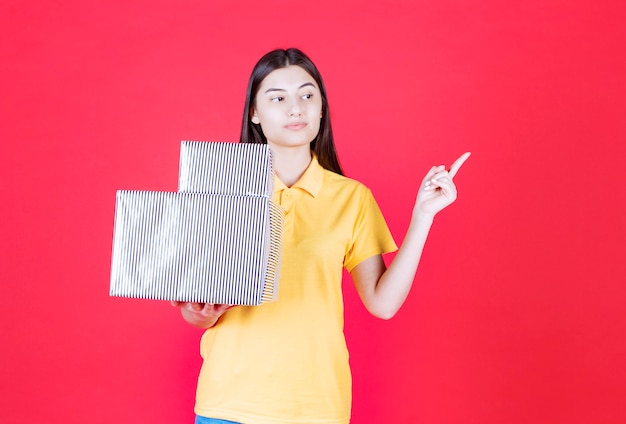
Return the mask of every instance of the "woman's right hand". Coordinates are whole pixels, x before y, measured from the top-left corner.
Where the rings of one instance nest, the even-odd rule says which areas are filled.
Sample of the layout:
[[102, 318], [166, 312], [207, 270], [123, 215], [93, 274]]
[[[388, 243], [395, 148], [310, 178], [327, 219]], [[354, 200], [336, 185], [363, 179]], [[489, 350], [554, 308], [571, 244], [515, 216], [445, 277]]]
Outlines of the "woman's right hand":
[[181, 308], [181, 313], [186, 322], [196, 327], [205, 329], [213, 327], [224, 313], [235, 305], [203, 303], [185, 302], [171, 301], [172, 306]]

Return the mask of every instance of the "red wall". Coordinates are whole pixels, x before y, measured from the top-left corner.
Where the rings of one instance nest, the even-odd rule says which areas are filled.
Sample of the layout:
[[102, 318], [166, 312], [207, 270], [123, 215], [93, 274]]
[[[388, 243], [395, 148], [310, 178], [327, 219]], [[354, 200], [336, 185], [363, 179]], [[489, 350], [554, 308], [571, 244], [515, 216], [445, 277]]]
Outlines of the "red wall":
[[109, 298], [108, 291], [115, 190], [120, 189], [176, 190], [180, 140], [236, 140], [247, 78], [256, 59], [275, 47], [299, 46], [313, 58], [325, 76], [340, 156], [348, 173], [372, 188], [398, 241], [402, 239], [419, 181], [431, 165], [450, 162], [466, 149], [474, 153], [457, 176], [460, 200], [437, 218], [410, 299], [395, 319], [385, 322], [369, 317], [346, 281], [346, 329], [355, 379], [353, 423], [622, 423], [626, 421], [626, 340], [624, 242], [626, 238], [624, 175], [626, 94], [625, 9], [621, 1], [328, 1], [302, 2], [160, 1], [91, 2], [62, 0], [55, 2], [3, 2], [0, 8], [0, 194], [0, 243], [2, 298], [0, 333], [0, 422], [11, 423], [38, 421], [69, 423], [160, 423], [191, 422], [200, 332], [186, 325], [168, 303]]

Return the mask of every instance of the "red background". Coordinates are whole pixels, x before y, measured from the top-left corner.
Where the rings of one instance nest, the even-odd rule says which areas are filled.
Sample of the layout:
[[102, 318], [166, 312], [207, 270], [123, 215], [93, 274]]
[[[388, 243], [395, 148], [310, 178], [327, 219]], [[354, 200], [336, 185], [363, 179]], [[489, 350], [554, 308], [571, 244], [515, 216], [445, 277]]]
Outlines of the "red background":
[[626, 238], [624, 174], [626, 93], [625, 8], [622, 1], [312, 1], [135, 1], [97, 2], [64, 0], [52, 2], [4, 1], [0, 7], [0, 177], [2, 205], [0, 213], [2, 307], [0, 321], [0, 422], [11, 423], [38, 421], [72, 423], [191, 423], [195, 381], [199, 368], [199, 331], [188, 326], [168, 303], [110, 298], [108, 291], [115, 191], [119, 189], [176, 190], [180, 140], [233, 140], [237, 139], [247, 79], [255, 60], [275, 47], [298, 46], [311, 56], [325, 76], [340, 157], [348, 174], [372, 187], [398, 243], [405, 233], [419, 180], [431, 165], [450, 162], [466, 149], [474, 153], [456, 177], [460, 199], [437, 218], [410, 298], [394, 320], [381, 322], [366, 313], [350, 283], [346, 281], [346, 329], [354, 375], [353, 423], [622, 423], [626, 421], [626, 340], [624, 242]]

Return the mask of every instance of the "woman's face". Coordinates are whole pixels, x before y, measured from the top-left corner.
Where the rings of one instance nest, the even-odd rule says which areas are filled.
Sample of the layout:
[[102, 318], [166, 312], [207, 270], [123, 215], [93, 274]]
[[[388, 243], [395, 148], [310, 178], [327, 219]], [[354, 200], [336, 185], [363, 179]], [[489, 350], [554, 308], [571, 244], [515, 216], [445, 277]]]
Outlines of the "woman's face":
[[295, 147], [309, 145], [315, 138], [319, 131], [322, 112], [322, 98], [320, 90], [314, 79], [302, 68], [298, 66], [290, 66], [272, 71], [262, 82], [256, 95], [256, 99], [251, 118], [252, 122], [260, 125], [269, 144], [278, 147]]

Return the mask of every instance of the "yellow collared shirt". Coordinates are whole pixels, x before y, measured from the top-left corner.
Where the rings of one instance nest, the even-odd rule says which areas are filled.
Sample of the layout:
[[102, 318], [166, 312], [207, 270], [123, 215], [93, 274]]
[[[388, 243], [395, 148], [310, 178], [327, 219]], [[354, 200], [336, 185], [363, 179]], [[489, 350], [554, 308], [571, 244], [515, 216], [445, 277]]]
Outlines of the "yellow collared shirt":
[[289, 189], [276, 177], [273, 200], [285, 209], [285, 218], [282, 263], [277, 301], [259, 306], [233, 308], [226, 312], [217, 325], [204, 333], [201, 343], [201, 353], [204, 360], [199, 379], [195, 412], [201, 416], [231, 420], [248, 424], [313, 423], [344, 424], [349, 422], [351, 403], [351, 378], [343, 329], [343, 304], [341, 285], [343, 267], [350, 271], [364, 259], [398, 249], [369, 189], [360, 183], [322, 168], [314, 157], [301, 179]]

